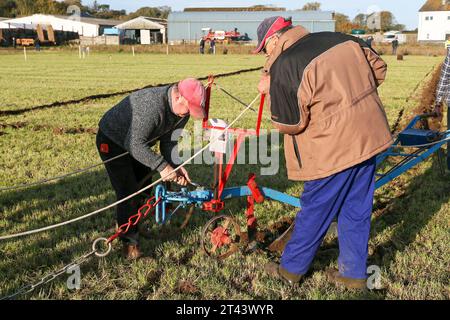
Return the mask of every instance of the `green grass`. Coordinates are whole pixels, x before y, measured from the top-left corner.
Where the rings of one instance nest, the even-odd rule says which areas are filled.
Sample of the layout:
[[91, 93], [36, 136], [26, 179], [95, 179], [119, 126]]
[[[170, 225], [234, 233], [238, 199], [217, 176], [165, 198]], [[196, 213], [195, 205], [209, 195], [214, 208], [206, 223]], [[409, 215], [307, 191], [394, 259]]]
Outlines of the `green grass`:
[[[99, 93], [110, 93], [139, 88], [147, 85], [171, 82], [190, 76], [204, 76], [233, 71], [245, 68], [250, 68], [261, 65], [263, 57], [241, 56], [199, 56], [194, 55], [186, 56], [174, 55], [138, 54], [134, 57], [130, 54], [126, 53], [119, 54], [93, 53], [86, 59], [79, 59], [78, 53], [44, 51], [40, 53], [30, 52], [26, 62], [22, 54], [4, 54], [0, 55], [1, 72], [0, 77], [0, 109], [5, 110], [18, 109], [60, 101], [72, 100]], [[193, 63], [196, 67], [192, 68]]]
[[[449, 173], [440, 174], [436, 159], [430, 159], [377, 192], [371, 237], [369, 263], [381, 266], [383, 290], [361, 294], [336, 288], [326, 282], [324, 271], [327, 267], [337, 265], [338, 246], [335, 236], [328, 235], [313, 264], [310, 275], [300, 287], [292, 288], [266, 277], [261, 266], [271, 259], [263, 253], [237, 254], [222, 262], [214, 261], [202, 254], [199, 245], [200, 229], [212, 214], [196, 211], [189, 226], [181, 232], [175, 228], [182, 216], [167, 226], [153, 229], [153, 240], [142, 240], [142, 248], [147, 258], [131, 263], [120, 258], [120, 246], [116, 242], [110, 256], [103, 259], [94, 258], [81, 267], [82, 275], [81, 290], [73, 291], [67, 290], [64, 276], [24, 297], [33, 299], [323, 299], [450, 299], [449, 283], [450, 201]], [[83, 61], [68, 53], [45, 52], [41, 55], [31, 53], [26, 63], [20, 55], [0, 55], [1, 109], [16, 109], [97, 94], [141, 87], [150, 84], [174, 81], [187, 76], [201, 76], [259, 66], [263, 61], [261, 57], [251, 56], [138, 55], [134, 58], [127, 54], [96, 54]], [[0, 186], [8, 186], [30, 182], [72, 171], [99, 161], [93, 134], [54, 134], [53, 127], [96, 127], [101, 115], [124, 96], [115, 97], [0, 118], [0, 123], [26, 122], [21, 129], [5, 128], [0, 138]], [[28, 230], [71, 219], [114, 202], [115, 197], [104, 169], [100, 168], [90, 173], [81, 174], [64, 180], [18, 191], [0, 192], [0, 234], [7, 234]], [[66, 264], [89, 250], [93, 239], [111, 234], [114, 230], [114, 211], [110, 210], [93, 218], [56, 230], [0, 243], [0, 297]], [[417, 85], [426, 83], [426, 76], [443, 58], [409, 56], [402, 62], [386, 56], [389, 67], [388, 78], [379, 90], [392, 126], [402, 108], [409, 114], [417, 105], [421, 86], [415, 91]], [[255, 97], [259, 71], [217, 80], [220, 84], [248, 102]], [[268, 201], [255, 207], [260, 226], [265, 227], [286, 216], [295, 217], [296, 211], [285, 205]], [[259, 184], [298, 196], [303, 184], [287, 181], [282, 150], [279, 175], [258, 177]], [[219, 93], [213, 93], [212, 116], [232, 120], [242, 107]], [[236, 165], [229, 185], [243, 185], [249, 172], [259, 173], [259, 165]], [[211, 167], [206, 165], [189, 165], [188, 169], [194, 181], [207, 184], [211, 181]], [[229, 200], [224, 213], [233, 215], [244, 226], [244, 212], [245, 200]], [[255, 113], [249, 112], [239, 124], [250, 128], [255, 122]], [[267, 109], [262, 127], [270, 128]], [[186, 129], [192, 130], [194, 124], [190, 121]]]

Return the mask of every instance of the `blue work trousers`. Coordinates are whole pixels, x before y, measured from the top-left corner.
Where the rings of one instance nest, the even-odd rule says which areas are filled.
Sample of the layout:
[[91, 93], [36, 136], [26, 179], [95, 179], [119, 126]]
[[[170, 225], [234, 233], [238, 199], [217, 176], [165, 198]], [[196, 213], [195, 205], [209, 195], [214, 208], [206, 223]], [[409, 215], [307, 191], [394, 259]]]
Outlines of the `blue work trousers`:
[[294, 231], [282, 255], [281, 264], [287, 271], [296, 274], [305, 274], [308, 270], [319, 247], [333, 220], [337, 217], [339, 250], [338, 264], [341, 275], [351, 278], [361, 279], [366, 278], [366, 265], [368, 253], [368, 247], [375, 182], [376, 156], [370, 159], [334, 175], [321, 179], [305, 182], [304, 191], [300, 199], [302, 207], [296, 218]]

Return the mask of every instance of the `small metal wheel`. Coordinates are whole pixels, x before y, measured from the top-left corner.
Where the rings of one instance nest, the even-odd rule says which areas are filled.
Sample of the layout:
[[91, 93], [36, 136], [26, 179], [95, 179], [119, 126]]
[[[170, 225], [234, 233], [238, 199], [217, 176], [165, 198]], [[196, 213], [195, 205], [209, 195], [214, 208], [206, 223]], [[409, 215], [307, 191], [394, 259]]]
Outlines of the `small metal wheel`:
[[240, 227], [234, 219], [229, 216], [223, 215], [215, 217], [208, 221], [202, 230], [201, 237], [201, 247], [206, 254], [211, 257], [220, 260], [222, 260], [230, 256], [234, 253], [239, 250], [239, 248], [243, 243]]

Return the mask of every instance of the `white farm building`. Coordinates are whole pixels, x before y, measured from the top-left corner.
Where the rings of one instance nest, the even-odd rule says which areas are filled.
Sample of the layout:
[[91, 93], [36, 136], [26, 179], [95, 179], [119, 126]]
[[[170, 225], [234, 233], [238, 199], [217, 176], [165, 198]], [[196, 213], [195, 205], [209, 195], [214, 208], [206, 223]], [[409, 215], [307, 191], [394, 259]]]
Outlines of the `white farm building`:
[[35, 29], [37, 25], [51, 25], [54, 31], [77, 32], [80, 36], [91, 37], [101, 36], [106, 28], [110, 28], [123, 22], [122, 21], [84, 17], [57, 16], [40, 14], [35, 14], [31, 16], [9, 19], [0, 21], [0, 29]]
[[428, 0], [419, 11], [418, 41], [443, 42], [450, 39], [450, 0]]

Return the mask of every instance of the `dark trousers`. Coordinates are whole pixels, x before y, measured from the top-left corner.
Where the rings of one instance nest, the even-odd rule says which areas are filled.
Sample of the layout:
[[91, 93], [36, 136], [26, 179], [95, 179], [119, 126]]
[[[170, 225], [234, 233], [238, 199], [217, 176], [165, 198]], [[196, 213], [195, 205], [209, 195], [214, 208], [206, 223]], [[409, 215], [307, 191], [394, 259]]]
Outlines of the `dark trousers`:
[[282, 255], [281, 264], [288, 271], [295, 274], [305, 274], [308, 270], [313, 259], [333, 219], [337, 216], [338, 226], [339, 257], [338, 261], [340, 273], [346, 277], [362, 279], [366, 277], [366, 262], [368, 254], [368, 244], [375, 183], [375, 169], [376, 161], [374, 156], [373, 158], [341, 172], [326, 178], [305, 182], [304, 191], [301, 197], [302, 210], [297, 214], [294, 231]]
[[[126, 197], [151, 183], [153, 171], [136, 160], [129, 154], [105, 164], [106, 169], [111, 183], [116, 193], [117, 201]], [[96, 142], [102, 161], [110, 159], [126, 152], [127, 151], [116, 144], [99, 130], [97, 137]], [[136, 214], [139, 208], [143, 203], [142, 196], [136, 196], [116, 206], [117, 220], [118, 226], [128, 222], [129, 217]], [[129, 229], [128, 233], [120, 238], [124, 241], [137, 244], [139, 239], [137, 226]], [[147, 193], [151, 191], [147, 189]]]

